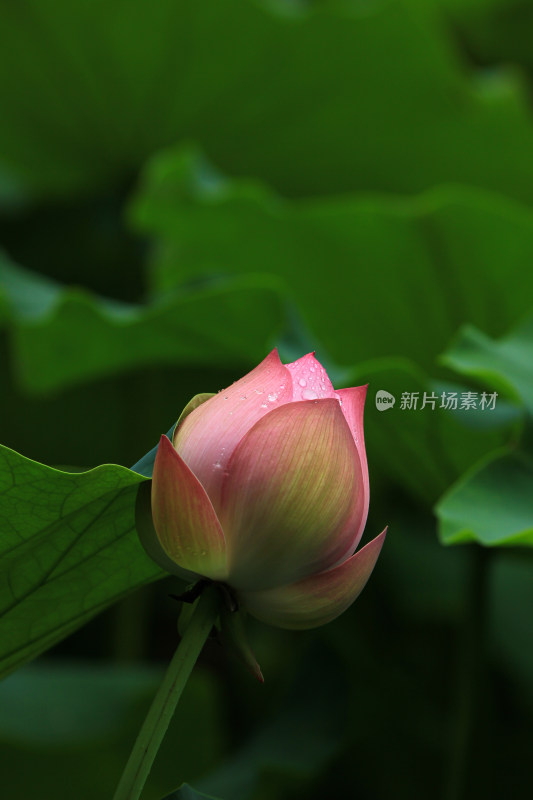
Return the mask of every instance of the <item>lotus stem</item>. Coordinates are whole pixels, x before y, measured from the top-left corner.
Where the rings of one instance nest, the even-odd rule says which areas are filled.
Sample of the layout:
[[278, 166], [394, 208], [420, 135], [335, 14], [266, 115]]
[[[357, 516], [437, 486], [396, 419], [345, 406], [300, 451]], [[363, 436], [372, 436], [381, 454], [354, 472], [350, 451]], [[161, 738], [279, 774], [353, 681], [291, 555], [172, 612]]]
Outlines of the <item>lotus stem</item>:
[[114, 800], [138, 800], [140, 796], [159, 748], [173, 715], [180, 697], [200, 653], [216, 619], [219, 610], [220, 596], [215, 586], [209, 586], [202, 594], [187, 628], [174, 655], [139, 733], [114, 796]]

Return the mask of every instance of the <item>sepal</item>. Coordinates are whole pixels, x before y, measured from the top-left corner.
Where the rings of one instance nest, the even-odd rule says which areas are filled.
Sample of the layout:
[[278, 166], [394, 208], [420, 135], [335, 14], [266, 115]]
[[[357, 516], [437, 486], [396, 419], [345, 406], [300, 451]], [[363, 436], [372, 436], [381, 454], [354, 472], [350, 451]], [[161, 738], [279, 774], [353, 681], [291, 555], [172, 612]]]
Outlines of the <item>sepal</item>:
[[243, 611], [232, 611], [225, 603], [222, 607], [220, 614], [221, 637], [223, 645], [239, 659], [259, 682], [264, 684], [264, 679], [259, 665], [249, 645], [246, 635], [244, 624], [245, 615]]

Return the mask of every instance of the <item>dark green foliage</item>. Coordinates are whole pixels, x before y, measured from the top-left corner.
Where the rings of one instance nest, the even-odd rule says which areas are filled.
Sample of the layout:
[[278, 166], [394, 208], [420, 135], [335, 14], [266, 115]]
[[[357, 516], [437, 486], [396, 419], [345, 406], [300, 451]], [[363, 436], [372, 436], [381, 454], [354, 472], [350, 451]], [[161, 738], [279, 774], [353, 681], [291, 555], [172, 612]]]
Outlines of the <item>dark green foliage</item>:
[[[295, 635], [247, 621], [250, 643], [265, 676], [263, 688], [213, 640], [208, 643], [146, 786], [145, 800], [319, 800], [346, 797], [361, 800], [529, 798], [533, 687], [533, 326], [533, 117], [531, 111], [533, 16], [529, 0], [14, 0], [0, 4], [0, 442], [0, 674], [8, 676], [0, 688], [2, 796], [89, 800], [111, 796], [161, 671], [176, 645], [180, 580], [164, 576], [143, 551], [135, 531], [139, 485], [146, 508], [154, 445], [194, 395], [221, 390], [256, 364], [276, 344], [285, 362], [314, 349], [338, 387], [369, 383], [365, 430], [372, 500], [365, 541], [389, 524], [389, 536], [371, 581], [355, 605], [326, 628]], [[442, 408], [442, 394], [498, 393], [493, 410]], [[380, 389], [395, 395], [395, 407], [379, 411], [375, 396]], [[417, 410], [402, 407], [402, 396], [418, 393]]]

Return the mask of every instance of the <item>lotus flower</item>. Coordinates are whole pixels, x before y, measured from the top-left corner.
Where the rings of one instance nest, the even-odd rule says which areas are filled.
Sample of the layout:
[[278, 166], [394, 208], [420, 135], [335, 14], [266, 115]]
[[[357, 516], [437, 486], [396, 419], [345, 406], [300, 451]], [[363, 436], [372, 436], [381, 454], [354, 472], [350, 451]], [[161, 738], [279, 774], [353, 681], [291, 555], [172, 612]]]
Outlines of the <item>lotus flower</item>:
[[369, 484], [363, 432], [364, 386], [335, 391], [323, 366], [310, 354], [283, 366], [275, 349], [252, 371], [217, 395], [200, 395], [187, 406], [174, 430], [173, 441], [162, 435], [157, 453], [152, 480], [152, 510], [159, 562], [169, 570], [193, 579], [200, 576], [226, 585], [238, 604], [258, 619], [279, 627], [293, 629], [315, 628], [337, 617], [355, 600], [367, 582], [381, 550], [386, 531], [355, 553], [366, 522], [369, 499]]

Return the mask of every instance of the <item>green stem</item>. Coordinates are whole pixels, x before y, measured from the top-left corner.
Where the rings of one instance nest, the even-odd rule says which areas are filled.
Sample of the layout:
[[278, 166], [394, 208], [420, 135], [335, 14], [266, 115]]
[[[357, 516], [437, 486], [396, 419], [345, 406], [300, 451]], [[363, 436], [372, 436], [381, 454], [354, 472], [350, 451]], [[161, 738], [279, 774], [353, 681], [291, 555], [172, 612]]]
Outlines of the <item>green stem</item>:
[[445, 793], [445, 800], [466, 800], [470, 795], [469, 788], [475, 768], [476, 746], [476, 737], [479, 733], [480, 719], [480, 708], [483, 702], [485, 647], [485, 631], [487, 607], [488, 572], [487, 565], [490, 552], [477, 545], [473, 545], [470, 552], [471, 562], [468, 578], [467, 597], [458, 670], [455, 710], [455, 722], [452, 740], [452, 755], [449, 775]]
[[216, 588], [211, 586], [207, 588], [201, 596], [193, 615], [168, 668], [162, 683], [155, 697], [135, 743], [114, 796], [114, 800], [137, 800], [140, 796], [158, 750], [189, 676], [217, 617], [219, 608], [219, 594]]

